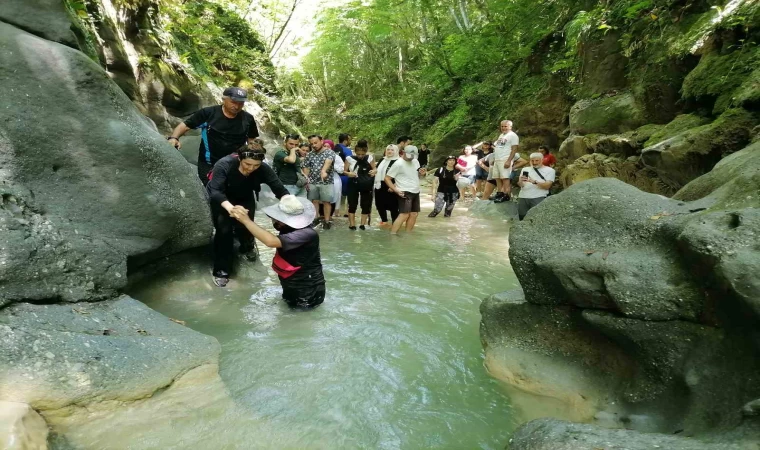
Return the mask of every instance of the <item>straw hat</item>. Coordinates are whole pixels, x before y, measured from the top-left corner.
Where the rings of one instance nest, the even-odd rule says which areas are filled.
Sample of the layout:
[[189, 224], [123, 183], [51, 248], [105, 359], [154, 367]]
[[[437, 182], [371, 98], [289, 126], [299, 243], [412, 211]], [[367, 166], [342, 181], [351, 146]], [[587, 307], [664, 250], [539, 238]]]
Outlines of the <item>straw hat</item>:
[[266, 207], [262, 208], [263, 212], [272, 219], [279, 221], [294, 229], [301, 229], [310, 225], [316, 216], [316, 212], [312, 203], [305, 198], [299, 197], [292, 195], [285, 195], [280, 199], [279, 203]]

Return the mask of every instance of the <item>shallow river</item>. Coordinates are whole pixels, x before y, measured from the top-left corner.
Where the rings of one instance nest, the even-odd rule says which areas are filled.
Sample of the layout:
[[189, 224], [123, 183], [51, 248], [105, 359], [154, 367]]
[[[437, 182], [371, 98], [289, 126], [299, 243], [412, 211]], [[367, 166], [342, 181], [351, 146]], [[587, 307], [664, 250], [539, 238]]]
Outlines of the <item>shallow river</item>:
[[[319, 232], [328, 292], [325, 304], [313, 311], [290, 311], [281, 300], [279, 284], [272, 270], [260, 264], [246, 267], [227, 289], [212, 288], [207, 260], [194, 253], [174, 258], [158, 275], [132, 286], [130, 294], [168, 316], [186, 321], [189, 327], [217, 338], [222, 346], [220, 374], [239, 409], [256, 419], [247, 422], [225, 421], [225, 426], [204, 427], [202, 416], [173, 424], [173, 433], [203, 434], [204, 442], [187, 448], [234, 448], [502, 449], [517, 423], [508, 400], [497, 382], [486, 374], [479, 334], [479, 304], [486, 295], [518, 286], [507, 260], [507, 223], [501, 220], [474, 218], [459, 208], [451, 219], [421, 217], [414, 235], [390, 236], [386, 230], [349, 231], [342, 220], [332, 230]], [[152, 448], [173, 446], [151, 439], [143, 444], [136, 435], [130, 448]], [[274, 252], [260, 246], [263, 261], [270, 263]], [[271, 429], [285, 430], [272, 440]], [[257, 216], [259, 224], [269, 222]]]

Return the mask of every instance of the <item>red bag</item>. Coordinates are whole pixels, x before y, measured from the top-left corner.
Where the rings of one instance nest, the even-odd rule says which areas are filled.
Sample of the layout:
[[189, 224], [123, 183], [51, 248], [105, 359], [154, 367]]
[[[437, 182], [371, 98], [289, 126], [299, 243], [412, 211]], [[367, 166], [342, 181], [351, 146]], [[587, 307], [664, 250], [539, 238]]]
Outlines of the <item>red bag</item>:
[[460, 157], [460, 158], [457, 159], [457, 164], [463, 167], [464, 168], [466, 168], [468, 164], [466, 160], [465, 159]]
[[272, 264], [272, 269], [281, 277], [285, 279], [289, 278], [302, 268], [299, 266], [293, 266], [281, 257], [278, 249], [275, 254]]

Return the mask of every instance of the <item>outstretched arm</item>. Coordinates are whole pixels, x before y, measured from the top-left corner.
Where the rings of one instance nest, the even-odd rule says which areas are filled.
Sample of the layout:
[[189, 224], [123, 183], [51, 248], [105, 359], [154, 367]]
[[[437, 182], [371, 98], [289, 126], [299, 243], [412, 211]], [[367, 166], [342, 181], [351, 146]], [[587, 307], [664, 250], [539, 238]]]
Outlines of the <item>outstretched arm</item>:
[[257, 239], [270, 248], [282, 248], [282, 243], [278, 237], [261, 227], [252, 220], [250, 218], [247, 213], [241, 210], [235, 209], [231, 211], [230, 215], [237, 220]]

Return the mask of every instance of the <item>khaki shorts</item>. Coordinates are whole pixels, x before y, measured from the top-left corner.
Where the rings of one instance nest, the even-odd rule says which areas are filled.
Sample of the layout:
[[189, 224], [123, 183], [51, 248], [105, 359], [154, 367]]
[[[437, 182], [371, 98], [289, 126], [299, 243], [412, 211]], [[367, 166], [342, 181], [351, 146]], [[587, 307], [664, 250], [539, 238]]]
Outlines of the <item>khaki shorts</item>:
[[330, 203], [334, 201], [334, 184], [328, 184], [326, 185], [310, 185], [307, 197], [309, 200]]
[[504, 164], [509, 160], [495, 160], [493, 165], [491, 169], [491, 176], [495, 179], [505, 179], [510, 177], [510, 173], [511, 171], [509, 167], [504, 168]]

